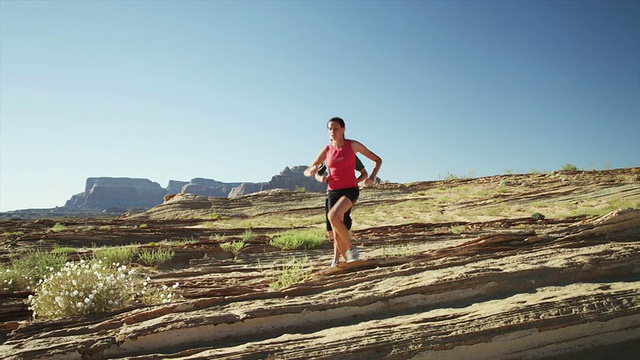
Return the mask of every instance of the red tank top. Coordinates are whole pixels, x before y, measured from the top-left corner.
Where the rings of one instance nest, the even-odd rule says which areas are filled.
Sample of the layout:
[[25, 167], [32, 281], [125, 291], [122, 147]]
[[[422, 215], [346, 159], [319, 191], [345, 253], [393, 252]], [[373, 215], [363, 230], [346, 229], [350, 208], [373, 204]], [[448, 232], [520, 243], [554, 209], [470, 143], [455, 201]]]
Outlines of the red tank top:
[[329, 171], [328, 190], [337, 190], [358, 187], [357, 179], [355, 173], [356, 154], [352, 148], [351, 141], [345, 140], [344, 146], [340, 148], [336, 148], [330, 144], [326, 147], [327, 151], [326, 153], [327, 167]]

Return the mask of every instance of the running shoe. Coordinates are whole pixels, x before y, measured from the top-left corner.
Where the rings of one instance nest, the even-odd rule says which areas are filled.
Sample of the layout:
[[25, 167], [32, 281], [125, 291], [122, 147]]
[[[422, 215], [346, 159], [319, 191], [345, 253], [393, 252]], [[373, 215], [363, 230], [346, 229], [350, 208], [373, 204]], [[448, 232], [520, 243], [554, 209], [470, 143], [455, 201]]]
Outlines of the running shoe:
[[357, 248], [358, 247], [352, 247], [354, 248], [348, 250], [347, 253], [347, 260], [348, 264], [350, 262], [358, 261], [360, 256], [359, 251]]

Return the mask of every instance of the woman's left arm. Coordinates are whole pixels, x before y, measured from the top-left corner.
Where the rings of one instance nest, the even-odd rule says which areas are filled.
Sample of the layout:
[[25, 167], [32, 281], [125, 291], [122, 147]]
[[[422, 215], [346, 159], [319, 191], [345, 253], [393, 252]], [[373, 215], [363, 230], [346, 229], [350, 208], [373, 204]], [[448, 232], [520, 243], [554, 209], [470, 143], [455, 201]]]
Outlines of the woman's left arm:
[[376, 179], [379, 171], [382, 164], [382, 160], [379, 156], [374, 153], [361, 143], [355, 140], [351, 140], [352, 148], [355, 152], [359, 152], [371, 160], [375, 162], [375, 165], [369, 177], [365, 182], [366, 186], [375, 183], [375, 179]]

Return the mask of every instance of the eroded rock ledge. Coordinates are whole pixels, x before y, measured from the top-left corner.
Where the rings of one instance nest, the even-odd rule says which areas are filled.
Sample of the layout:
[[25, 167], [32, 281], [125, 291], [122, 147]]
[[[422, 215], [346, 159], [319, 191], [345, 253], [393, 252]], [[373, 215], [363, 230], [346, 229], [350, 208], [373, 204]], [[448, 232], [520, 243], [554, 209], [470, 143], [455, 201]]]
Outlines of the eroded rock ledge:
[[467, 239], [439, 232], [433, 224], [417, 224], [355, 232], [365, 257], [376, 258], [375, 245], [384, 234], [395, 233], [393, 240], [401, 243], [408, 238], [421, 249], [419, 253], [409, 257], [380, 259], [373, 267], [356, 271], [327, 272], [328, 249], [305, 252], [315, 265], [313, 277], [304, 282], [276, 292], [268, 289], [269, 280], [261, 276], [261, 265], [270, 254], [257, 252], [248, 254], [241, 261], [204, 259], [192, 262], [190, 267], [157, 275], [155, 282], [182, 283], [185, 300], [169, 305], [126, 309], [117, 313], [55, 321], [14, 322], [0, 350], [5, 359], [165, 359], [253, 359], [276, 358], [297, 359], [320, 358], [369, 359], [501, 359], [568, 358], [579, 351], [592, 350], [592, 356], [611, 345], [631, 347], [634, 352], [640, 339], [640, 209], [625, 209], [604, 216], [583, 220], [579, 218], [541, 225], [530, 219], [511, 220], [512, 229], [477, 223], [475, 237]]

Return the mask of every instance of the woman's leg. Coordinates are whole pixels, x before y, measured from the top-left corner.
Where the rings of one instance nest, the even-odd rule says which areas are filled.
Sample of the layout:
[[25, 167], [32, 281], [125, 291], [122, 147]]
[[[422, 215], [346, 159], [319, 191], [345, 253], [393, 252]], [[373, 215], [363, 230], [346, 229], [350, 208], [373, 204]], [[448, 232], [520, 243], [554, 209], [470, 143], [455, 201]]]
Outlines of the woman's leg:
[[344, 223], [344, 214], [351, 209], [353, 205], [350, 199], [343, 195], [331, 208], [328, 213], [328, 217], [334, 232], [338, 250], [343, 257], [347, 260], [347, 252], [352, 247], [350, 235], [348, 230]]
[[339, 253], [337, 241], [334, 234], [333, 230], [328, 230], [327, 233], [328, 238], [333, 244], [333, 251], [334, 249], [333, 256], [333, 262], [338, 263], [340, 259], [340, 253]]

